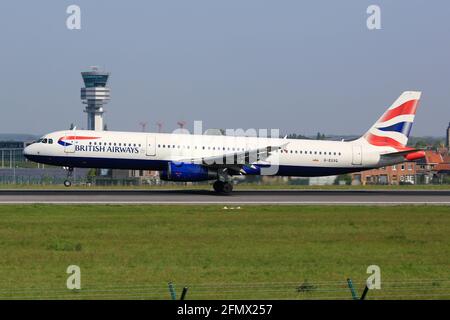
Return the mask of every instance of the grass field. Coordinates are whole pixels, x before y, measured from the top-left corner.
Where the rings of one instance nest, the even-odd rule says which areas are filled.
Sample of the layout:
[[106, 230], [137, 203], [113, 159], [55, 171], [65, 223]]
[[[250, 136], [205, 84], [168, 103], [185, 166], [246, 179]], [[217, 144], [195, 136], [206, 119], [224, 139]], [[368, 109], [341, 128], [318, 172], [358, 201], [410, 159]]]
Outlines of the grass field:
[[[368, 266], [374, 264], [381, 267], [382, 289], [369, 291], [368, 299], [403, 299], [450, 298], [450, 206], [335, 207], [307, 206], [244, 206], [239, 209], [226, 209], [222, 206], [87, 206], [42, 205], [2, 205], [0, 209], [0, 298], [74, 299], [115, 298], [170, 299], [167, 282], [174, 282], [178, 296], [183, 286], [189, 286], [187, 299], [215, 299], [222, 298], [279, 299], [352, 298], [345, 279], [352, 278], [358, 293], [362, 292]], [[73, 264], [81, 267], [81, 290], [73, 293], [66, 288], [66, 268]]]

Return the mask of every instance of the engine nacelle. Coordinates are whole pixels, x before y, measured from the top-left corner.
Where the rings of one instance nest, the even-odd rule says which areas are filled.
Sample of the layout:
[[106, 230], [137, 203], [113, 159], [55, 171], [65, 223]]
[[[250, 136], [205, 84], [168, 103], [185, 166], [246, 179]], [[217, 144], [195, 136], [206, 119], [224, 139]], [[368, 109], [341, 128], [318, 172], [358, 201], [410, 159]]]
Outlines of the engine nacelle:
[[201, 181], [212, 180], [217, 179], [217, 171], [211, 170], [206, 167], [202, 165], [196, 164], [188, 164], [180, 162], [169, 162], [166, 170], [162, 170], [160, 173], [160, 177], [162, 180], [171, 181], [189, 182], [190, 181]]
[[258, 166], [245, 165], [242, 167], [242, 171], [244, 171], [246, 175], [261, 175], [261, 168]]

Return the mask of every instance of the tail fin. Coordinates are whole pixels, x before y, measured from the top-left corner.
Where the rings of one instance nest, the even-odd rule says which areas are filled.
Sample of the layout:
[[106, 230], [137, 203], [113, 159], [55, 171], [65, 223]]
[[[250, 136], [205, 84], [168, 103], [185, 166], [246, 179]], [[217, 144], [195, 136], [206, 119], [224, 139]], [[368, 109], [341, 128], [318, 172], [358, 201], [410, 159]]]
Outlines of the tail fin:
[[421, 96], [421, 92], [415, 91], [405, 91], [400, 96], [387, 110], [370, 129], [366, 132], [362, 138], [366, 140], [370, 144], [376, 146], [383, 146], [392, 147], [398, 150], [404, 150], [407, 143], [409, 135], [414, 119], [419, 100]]

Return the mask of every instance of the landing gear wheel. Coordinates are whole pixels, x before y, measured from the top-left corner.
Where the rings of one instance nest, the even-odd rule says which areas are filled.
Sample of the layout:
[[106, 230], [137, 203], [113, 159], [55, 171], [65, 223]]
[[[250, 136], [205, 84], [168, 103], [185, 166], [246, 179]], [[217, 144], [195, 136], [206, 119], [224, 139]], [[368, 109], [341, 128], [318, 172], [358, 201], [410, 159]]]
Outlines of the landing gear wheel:
[[230, 194], [231, 193], [233, 189], [233, 185], [231, 183], [227, 182], [225, 182], [224, 184], [223, 182], [222, 193], [226, 194]]
[[231, 193], [233, 189], [233, 185], [231, 183], [227, 182], [223, 182], [219, 180], [217, 181], [215, 181], [213, 185], [213, 190], [214, 188], [215, 192], [225, 194], [229, 194]]
[[70, 180], [65, 180], [64, 183], [65, 188], [66, 187], [70, 187], [72, 183], [71, 182]]
[[213, 187], [214, 191], [218, 193], [224, 192], [223, 191], [224, 183], [222, 181], [218, 180], [214, 182]]

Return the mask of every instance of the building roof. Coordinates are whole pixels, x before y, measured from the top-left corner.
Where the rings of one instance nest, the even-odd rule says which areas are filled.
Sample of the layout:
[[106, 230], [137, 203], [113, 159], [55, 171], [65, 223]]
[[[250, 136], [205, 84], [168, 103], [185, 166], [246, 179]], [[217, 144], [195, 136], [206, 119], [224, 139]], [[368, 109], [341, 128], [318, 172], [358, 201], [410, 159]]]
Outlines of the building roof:
[[425, 158], [424, 158], [427, 164], [435, 164], [442, 163], [443, 161], [441, 154], [431, 150], [426, 150], [425, 153]]

